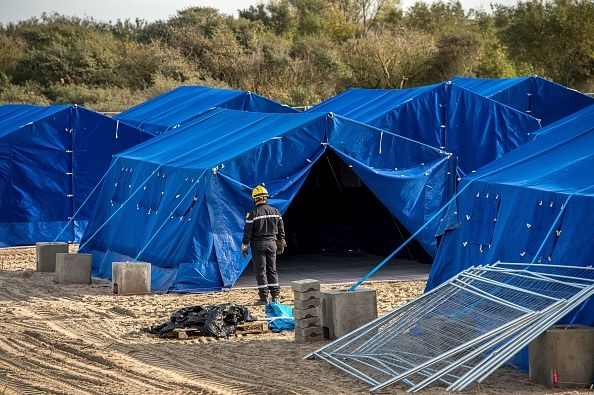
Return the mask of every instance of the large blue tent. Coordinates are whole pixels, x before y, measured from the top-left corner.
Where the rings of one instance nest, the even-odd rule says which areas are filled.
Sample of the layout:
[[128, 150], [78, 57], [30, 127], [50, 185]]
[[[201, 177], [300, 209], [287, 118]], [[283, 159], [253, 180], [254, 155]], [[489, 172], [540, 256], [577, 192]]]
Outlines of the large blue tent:
[[556, 83], [537, 76], [524, 77], [497, 79], [471, 78], [465, 77], [456, 77], [451, 80], [455, 84], [524, 112], [541, 120], [541, 125], [546, 126], [584, 108], [594, 104], [594, 98]]
[[156, 135], [175, 128], [195, 118], [206, 111], [215, 107], [254, 112], [283, 113], [291, 113], [298, 112], [298, 110], [251, 92], [246, 91], [198, 86], [181, 86], [131, 108], [115, 116], [114, 118], [131, 125]]
[[477, 169], [526, 143], [532, 139], [531, 132], [539, 129], [540, 125], [537, 119], [510, 107], [490, 99], [450, 82], [416, 88], [397, 90], [369, 89], [351, 88], [311, 108], [309, 112], [332, 112], [435, 147], [439, 147], [457, 156], [459, 169], [465, 174]]
[[0, 207], [0, 246], [28, 245], [40, 241], [53, 241], [59, 236], [58, 241], [78, 241], [92, 211], [95, 196], [90, 194], [108, 168], [113, 155], [153, 137], [139, 130], [82, 107], [69, 105], [53, 106], [5, 105], [0, 107]]
[[[338, 116], [320, 113], [278, 114], [253, 113], [222, 109], [214, 109], [186, 125], [155, 138], [116, 156], [103, 185], [95, 212], [82, 240], [80, 251], [93, 253], [93, 275], [110, 278], [113, 261], [147, 261], [152, 263], [152, 290], [157, 291], [200, 291], [232, 286], [250, 260], [241, 258], [240, 247], [246, 212], [253, 206], [249, 191], [258, 184], [264, 183], [270, 194], [272, 204], [284, 213], [304, 183], [314, 163], [329, 150], [338, 156], [360, 179], [398, 220], [412, 231], [416, 230], [452, 196], [455, 180], [455, 159], [444, 151]], [[430, 251], [435, 252], [434, 227], [418, 235], [419, 242]]]
[[[443, 221], [444, 232], [426, 289], [432, 289], [466, 268], [483, 264], [491, 264], [497, 261], [512, 262], [542, 263], [575, 266], [591, 266], [594, 261], [594, 154], [594, 105], [544, 128], [538, 138], [515, 151], [486, 166], [476, 173], [461, 180], [460, 194]], [[587, 305], [568, 317], [568, 321], [590, 325], [594, 324], [594, 301], [590, 300]]]

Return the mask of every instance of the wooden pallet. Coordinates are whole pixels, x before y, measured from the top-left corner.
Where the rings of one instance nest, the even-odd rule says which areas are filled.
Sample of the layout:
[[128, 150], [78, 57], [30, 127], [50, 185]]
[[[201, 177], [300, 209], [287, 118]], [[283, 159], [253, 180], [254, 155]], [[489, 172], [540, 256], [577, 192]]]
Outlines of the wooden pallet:
[[[268, 331], [268, 323], [261, 321], [256, 321], [254, 322], [247, 322], [243, 324], [237, 325], [235, 334], [237, 335], [258, 334], [263, 333]], [[200, 336], [204, 336], [200, 331], [194, 328], [177, 328], [172, 331], [174, 334], [172, 337], [185, 340], [195, 338]]]
[[186, 339], [195, 338], [199, 336], [202, 336], [202, 333], [198, 330], [194, 328], [175, 328], [177, 329], [173, 329], [174, 336], [171, 337], [176, 337], [179, 339]]
[[253, 322], [248, 322], [241, 324], [236, 327], [236, 335], [243, 334], [258, 334], [263, 333], [268, 331], [268, 323], [264, 321], [255, 321]]

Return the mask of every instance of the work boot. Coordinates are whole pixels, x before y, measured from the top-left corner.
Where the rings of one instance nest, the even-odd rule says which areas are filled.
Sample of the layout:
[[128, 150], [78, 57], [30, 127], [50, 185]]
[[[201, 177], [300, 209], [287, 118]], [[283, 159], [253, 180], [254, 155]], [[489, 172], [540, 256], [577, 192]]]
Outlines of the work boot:
[[254, 305], [255, 306], [259, 306], [266, 305], [268, 302], [266, 298], [261, 298], [255, 302]]
[[279, 296], [277, 296], [273, 295], [271, 301], [271, 302], [275, 303], [279, 303]]

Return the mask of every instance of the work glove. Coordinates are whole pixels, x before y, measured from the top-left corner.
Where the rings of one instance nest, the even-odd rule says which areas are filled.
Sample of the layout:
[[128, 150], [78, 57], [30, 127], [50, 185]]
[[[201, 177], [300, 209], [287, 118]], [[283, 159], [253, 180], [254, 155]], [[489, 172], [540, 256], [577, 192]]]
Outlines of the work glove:
[[287, 245], [285, 240], [283, 239], [279, 239], [281, 240], [276, 240], [277, 250], [277, 254], [279, 255], [283, 253]]
[[243, 259], [247, 258], [248, 252], [248, 244], [242, 244], [241, 249], [241, 253]]

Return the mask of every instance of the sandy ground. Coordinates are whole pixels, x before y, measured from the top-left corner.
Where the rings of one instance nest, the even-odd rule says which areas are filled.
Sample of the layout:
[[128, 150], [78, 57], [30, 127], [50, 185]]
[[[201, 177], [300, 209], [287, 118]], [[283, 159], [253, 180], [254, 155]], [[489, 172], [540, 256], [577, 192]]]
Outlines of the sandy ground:
[[[110, 283], [98, 280], [89, 285], [56, 284], [52, 273], [35, 272], [35, 248], [0, 249], [0, 394], [322, 394], [369, 394], [369, 386], [320, 360], [302, 360], [303, 356], [327, 343], [295, 344], [292, 332], [241, 335], [223, 339], [204, 337], [186, 340], [165, 339], [140, 331], [140, 328], [168, 321], [171, 312], [186, 306], [231, 302], [248, 305], [252, 314], [264, 318], [264, 308], [250, 306], [256, 296], [254, 290], [234, 290], [216, 293], [194, 294], [159, 294], [127, 296], [112, 295]], [[465, 391], [471, 394], [565, 394], [592, 393], [585, 389], [568, 391], [554, 390], [528, 382], [527, 374], [503, 367], [486, 381]], [[423, 280], [367, 284], [377, 290], [379, 311], [381, 315], [418, 296], [424, 288]], [[292, 291], [288, 288], [282, 290], [281, 303], [292, 304]], [[397, 385], [379, 393], [399, 394], [407, 392], [405, 386]], [[444, 388], [433, 386], [421, 392], [425, 394], [445, 394]]]

